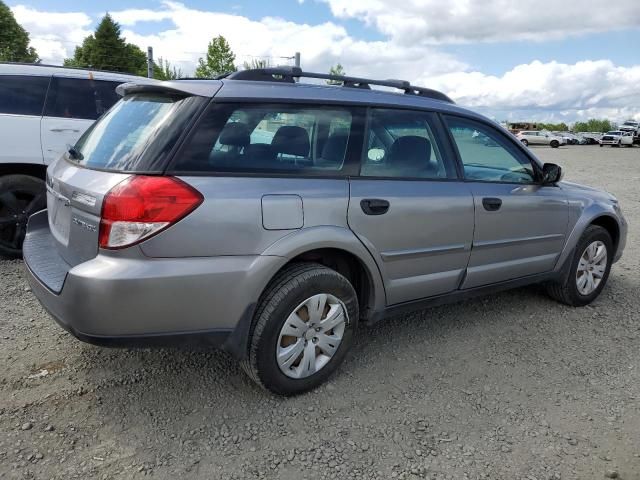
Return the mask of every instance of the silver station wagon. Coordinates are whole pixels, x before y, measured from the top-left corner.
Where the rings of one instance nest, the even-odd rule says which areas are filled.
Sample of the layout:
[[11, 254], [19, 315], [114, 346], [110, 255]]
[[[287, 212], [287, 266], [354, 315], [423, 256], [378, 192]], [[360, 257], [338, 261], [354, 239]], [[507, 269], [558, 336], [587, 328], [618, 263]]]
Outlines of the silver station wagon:
[[[245, 70], [216, 80], [184, 80], [153, 84], [128, 83], [117, 87], [123, 98], [92, 126], [66, 154], [49, 166], [47, 174], [47, 209], [31, 216], [23, 249], [32, 290], [59, 324], [78, 338], [98, 345], [123, 346], [194, 343], [223, 348], [236, 357], [253, 380], [276, 394], [291, 395], [316, 387], [337, 369], [352, 346], [358, 323], [370, 324], [392, 314], [533, 283], [544, 283], [553, 298], [575, 307], [591, 303], [604, 288], [612, 265], [622, 256], [628, 228], [616, 198], [605, 192], [563, 181], [560, 166], [542, 163], [510, 133], [482, 116], [455, 105], [445, 94], [401, 81], [381, 81], [304, 72], [296, 68]], [[339, 85], [320, 85], [319, 78]]]

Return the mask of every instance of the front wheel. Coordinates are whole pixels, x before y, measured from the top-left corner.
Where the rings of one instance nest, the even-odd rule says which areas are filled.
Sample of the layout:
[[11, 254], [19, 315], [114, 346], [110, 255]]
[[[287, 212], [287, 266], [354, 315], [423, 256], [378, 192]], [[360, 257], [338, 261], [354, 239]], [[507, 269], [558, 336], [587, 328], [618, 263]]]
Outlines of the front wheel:
[[46, 188], [44, 183], [41, 179], [26, 175], [17, 174], [0, 177], [0, 256], [15, 257], [20, 257], [22, 253], [22, 244], [25, 238], [27, 222], [30, 215], [46, 207]]
[[342, 363], [353, 342], [359, 314], [357, 296], [350, 282], [340, 273], [318, 264], [310, 263], [301, 263], [289, 266], [277, 275], [266, 290], [258, 304], [249, 341], [249, 352], [242, 364], [244, 371], [259, 385], [276, 394], [288, 396], [305, 392], [322, 384]]
[[558, 148], [559, 146], [559, 142], [555, 140], [554, 140], [550, 142], [550, 146], [553, 148]]
[[547, 291], [551, 297], [561, 302], [574, 307], [583, 306], [592, 302], [599, 296], [607, 281], [614, 256], [613, 243], [609, 232], [600, 226], [590, 225], [583, 234], [575, 249], [568, 273], [564, 282], [554, 282], [547, 285]]
[[529, 143], [526, 139], [522, 139], [521, 142], [524, 146], [528, 146], [529, 144]]

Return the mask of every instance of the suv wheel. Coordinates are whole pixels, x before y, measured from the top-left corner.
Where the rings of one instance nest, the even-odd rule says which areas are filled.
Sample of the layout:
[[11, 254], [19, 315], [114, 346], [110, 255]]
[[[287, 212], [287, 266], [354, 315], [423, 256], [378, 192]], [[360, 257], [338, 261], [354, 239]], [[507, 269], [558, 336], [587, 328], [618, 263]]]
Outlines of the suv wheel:
[[559, 142], [557, 140], [553, 140], [550, 142], [550, 146], [553, 148], [558, 148], [559, 146]]
[[255, 313], [253, 329], [250, 335], [248, 356], [242, 363], [243, 368], [255, 382], [274, 393], [281, 395], [294, 395], [313, 389], [325, 381], [341, 364], [353, 342], [359, 314], [357, 296], [350, 282], [342, 274], [321, 265], [312, 263], [300, 263], [288, 267], [276, 276], [262, 296]]
[[529, 143], [526, 139], [522, 139], [521, 142], [524, 146], [528, 146], [529, 144]]
[[614, 253], [612, 238], [604, 228], [593, 225], [587, 228], [577, 245], [564, 283], [551, 283], [547, 285], [547, 290], [551, 297], [570, 306], [583, 306], [589, 304], [597, 298], [604, 287], [608, 278]]
[[26, 175], [17, 174], [0, 177], [0, 256], [20, 257], [22, 252], [22, 245], [25, 236], [27, 223], [29, 216], [46, 207], [46, 188], [44, 182], [38, 178]]

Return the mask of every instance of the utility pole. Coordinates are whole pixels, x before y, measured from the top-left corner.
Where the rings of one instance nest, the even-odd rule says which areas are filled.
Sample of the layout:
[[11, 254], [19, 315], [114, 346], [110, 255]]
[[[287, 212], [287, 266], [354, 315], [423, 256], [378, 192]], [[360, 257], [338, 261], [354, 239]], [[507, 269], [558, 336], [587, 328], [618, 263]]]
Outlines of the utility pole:
[[295, 52], [294, 60], [295, 66], [299, 68], [301, 64], [301, 56], [300, 52]]
[[153, 68], [154, 64], [153, 57], [153, 47], [149, 46], [147, 50], [147, 74], [148, 78], [153, 78]]

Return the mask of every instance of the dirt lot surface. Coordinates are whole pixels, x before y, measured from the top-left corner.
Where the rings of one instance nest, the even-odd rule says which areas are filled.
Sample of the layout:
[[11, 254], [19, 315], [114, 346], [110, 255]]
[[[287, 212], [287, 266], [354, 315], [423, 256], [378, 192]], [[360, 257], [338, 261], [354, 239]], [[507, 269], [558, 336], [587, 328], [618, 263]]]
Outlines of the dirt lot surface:
[[21, 261], [0, 261], [0, 479], [142, 478], [397, 479], [594, 479], [607, 478], [640, 479], [640, 287], [640, 149], [603, 149], [595, 147], [568, 147], [559, 149], [537, 148], [538, 157], [565, 166], [567, 179], [605, 188], [620, 198], [631, 229], [625, 256], [613, 269], [609, 283], [599, 300], [590, 307], [575, 310], [553, 302], [536, 286], [449, 306], [435, 308], [361, 329], [354, 351], [331, 382], [312, 393], [291, 399], [273, 397], [252, 384], [229, 357], [219, 352], [172, 350], [108, 350], [80, 343], [54, 324], [28, 289]]

